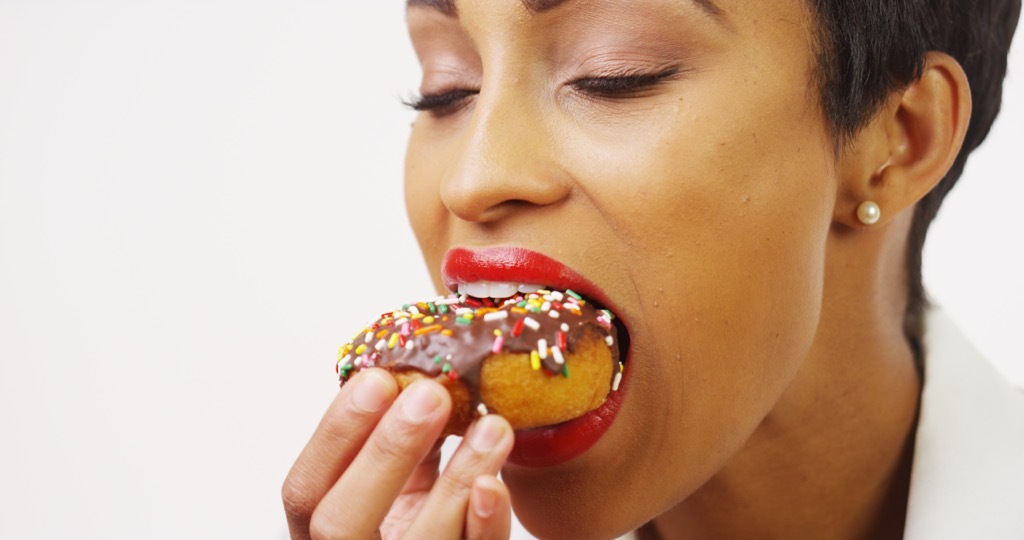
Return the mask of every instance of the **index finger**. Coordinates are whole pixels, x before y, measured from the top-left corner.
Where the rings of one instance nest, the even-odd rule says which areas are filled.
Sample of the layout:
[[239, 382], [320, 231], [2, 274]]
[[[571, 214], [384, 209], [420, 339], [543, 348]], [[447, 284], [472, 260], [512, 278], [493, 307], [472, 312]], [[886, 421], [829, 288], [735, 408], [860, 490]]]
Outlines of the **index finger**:
[[292, 467], [282, 488], [282, 496], [292, 537], [304, 538], [309, 536], [309, 522], [316, 507], [349, 466], [397, 394], [397, 383], [389, 374], [379, 369], [370, 369], [359, 373], [343, 386], [325, 414], [313, 435]]

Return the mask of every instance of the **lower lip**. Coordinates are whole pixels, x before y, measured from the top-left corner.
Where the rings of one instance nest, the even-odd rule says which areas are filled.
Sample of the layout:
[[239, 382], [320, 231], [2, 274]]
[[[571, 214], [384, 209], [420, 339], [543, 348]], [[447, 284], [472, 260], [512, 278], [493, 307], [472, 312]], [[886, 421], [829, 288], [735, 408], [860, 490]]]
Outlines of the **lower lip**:
[[509, 463], [520, 466], [537, 468], [556, 466], [582, 454], [595, 444], [611, 426], [621, 407], [627, 384], [628, 374], [624, 372], [618, 390], [610, 392], [604, 403], [596, 409], [580, 417], [556, 425], [516, 431], [514, 447], [508, 459]]

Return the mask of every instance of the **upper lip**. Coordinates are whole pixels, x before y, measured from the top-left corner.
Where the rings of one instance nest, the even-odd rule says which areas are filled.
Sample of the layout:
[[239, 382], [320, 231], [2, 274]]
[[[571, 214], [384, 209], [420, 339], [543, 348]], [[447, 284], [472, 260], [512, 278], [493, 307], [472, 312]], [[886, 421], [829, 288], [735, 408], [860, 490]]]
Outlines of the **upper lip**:
[[603, 290], [574, 269], [544, 254], [518, 247], [491, 247], [480, 249], [452, 248], [445, 254], [442, 264], [442, 279], [448, 290], [457, 291], [458, 283], [469, 283], [479, 281], [502, 282], [516, 282], [526, 284], [536, 284], [562, 290], [571, 289], [618, 314], [619, 310]]

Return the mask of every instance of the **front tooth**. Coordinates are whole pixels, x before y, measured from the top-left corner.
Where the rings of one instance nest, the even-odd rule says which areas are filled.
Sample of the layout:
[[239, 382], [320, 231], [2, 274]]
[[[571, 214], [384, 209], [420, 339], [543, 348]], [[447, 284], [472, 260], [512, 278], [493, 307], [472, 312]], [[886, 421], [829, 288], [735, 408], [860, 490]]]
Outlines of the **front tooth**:
[[527, 284], [522, 284], [518, 286], [518, 292], [526, 294], [530, 294], [535, 292], [541, 289], [542, 287], [541, 285]]
[[457, 289], [457, 294], [460, 296], [466, 295], [466, 284], [464, 283], [459, 283]]
[[485, 298], [489, 297], [490, 287], [486, 282], [474, 282], [465, 284], [465, 291], [460, 285], [460, 293], [479, 298]]
[[491, 283], [489, 287], [489, 296], [492, 298], [506, 298], [514, 296], [517, 292], [518, 286], [513, 283]]

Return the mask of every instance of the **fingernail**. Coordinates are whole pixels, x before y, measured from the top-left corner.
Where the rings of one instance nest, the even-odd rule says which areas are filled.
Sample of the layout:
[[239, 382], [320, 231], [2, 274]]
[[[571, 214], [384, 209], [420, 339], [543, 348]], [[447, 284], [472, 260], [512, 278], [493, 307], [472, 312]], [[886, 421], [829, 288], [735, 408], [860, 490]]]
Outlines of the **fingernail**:
[[407, 419], [413, 423], [420, 423], [427, 419], [441, 404], [441, 399], [436, 390], [424, 383], [410, 385], [403, 393], [404, 395], [402, 406], [402, 411]]
[[367, 371], [358, 378], [356, 387], [353, 393], [352, 400], [354, 405], [361, 410], [368, 413], [376, 413], [383, 409], [387, 404], [389, 400], [391, 392], [391, 388], [384, 376], [380, 373], [373, 371]]
[[502, 439], [504, 435], [504, 425], [495, 417], [484, 416], [478, 420], [471, 433], [469, 438], [469, 442], [473, 449], [479, 452], [484, 453], [492, 451]]
[[471, 495], [473, 508], [476, 514], [483, 518], [487, 518], [494, 514], [497, 503], [497, 494], [490, 488], [477, 484], [473, 490]]

